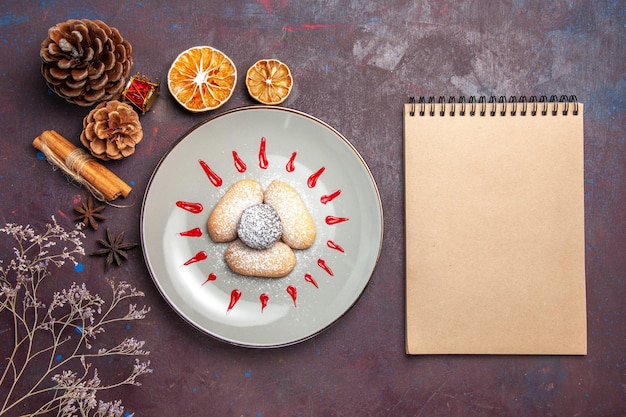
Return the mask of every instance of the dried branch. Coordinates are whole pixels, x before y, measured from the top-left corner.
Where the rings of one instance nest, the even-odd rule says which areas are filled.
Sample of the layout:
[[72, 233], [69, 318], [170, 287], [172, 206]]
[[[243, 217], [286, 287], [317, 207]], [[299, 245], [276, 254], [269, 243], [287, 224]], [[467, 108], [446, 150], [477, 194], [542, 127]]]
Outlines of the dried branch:
[[[120, 417], [125, 413], [120, 401], [104, 402], [97, 399], [96, 394], [101, 391], [126, 385], [140, 385], [138, 377], [152, 372], [149, 361], [141, 362], [137, 357], [132, 368], [119, 381], [103, 382], [91, 361], [114, 356], [146, 356], [150, 353], [143, 349], [145, 343], [130, 336], [108, 347], [104, 340], [98, 340], [99, 350], [92, 349], [97, 337], [114, 323], [143, 319], [150, 310], [146, 305], [140, 308], [129, 301], [145, 295], [126, 282], [110, 282], [111, 297], [109, 301], [89, 291], [85, 284], [75, 284], [53, 293], [48, 304], [40, 284], [50, 275], [48, 268], [51, 264], [59, 268], [68, 261], [78, 265], [77, 257], [85, 254], [82, 242], [84, 236], [79, 225], [67, 232], [52, 216], [52, 223], [46, 225], [46, 230], [40, 235], [29, 225], [6, 224], [0, 231], [14, 239], [13, 258], [7, 265], [0, 259], [0, 314], [10, 314], [12, 318], [13, 351], [6, 360], [0, 382], [0, 416], [15, 412], [18, 407], [28, 407], [29, 411], [22, 416], [39, 416], [55, 411], [60, 416]], [[121, 305], [128, 302], [127, 311]]]

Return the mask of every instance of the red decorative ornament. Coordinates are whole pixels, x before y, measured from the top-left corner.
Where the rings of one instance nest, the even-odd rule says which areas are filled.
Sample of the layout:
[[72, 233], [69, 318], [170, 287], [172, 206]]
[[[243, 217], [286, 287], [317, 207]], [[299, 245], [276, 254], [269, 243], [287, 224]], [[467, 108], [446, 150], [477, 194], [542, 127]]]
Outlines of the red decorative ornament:
[[152, 82], [148, 77], [137, 74], [131, 77], [126, 87], [122, 93], [123, 101], [130, 103], [139, 109], [144, 114], [151, 108], [160, 92], [160, 86], [158, 82]]

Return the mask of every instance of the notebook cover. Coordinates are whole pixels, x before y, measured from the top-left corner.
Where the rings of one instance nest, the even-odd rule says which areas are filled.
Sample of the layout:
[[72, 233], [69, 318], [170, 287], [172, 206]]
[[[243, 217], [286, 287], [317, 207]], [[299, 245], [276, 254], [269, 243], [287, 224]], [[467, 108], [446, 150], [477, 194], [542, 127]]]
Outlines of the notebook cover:
[[584, 243], [583, 106], [579, 104], [578, 115], [552, 115], [520, 116], [492, 116], [439, 116], [439, 106], [433, 116], [408, 115], [412, 105], [406, 104], [404, 109], [405, 194], [406, 222], [406, 353], [411, 354], [587, 354]]

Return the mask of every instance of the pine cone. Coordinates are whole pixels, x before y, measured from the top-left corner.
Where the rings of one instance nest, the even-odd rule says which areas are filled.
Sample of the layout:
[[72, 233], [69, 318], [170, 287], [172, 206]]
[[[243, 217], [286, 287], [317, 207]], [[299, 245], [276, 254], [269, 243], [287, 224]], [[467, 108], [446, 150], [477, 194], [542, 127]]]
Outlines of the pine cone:
[[115, 100], [98, 104], [83, 120], [83, 130], [80, 137], [81, 143], [88, 148], [93, 156], [103, 160], [118, 160], [131, 155], [135, 152], [135, 145], [143, 139], [143, 131], [138, 115], [130, 105]]
[[56, 93], [68, 101], [83, 106], [90, 106], [98, 102], [110, 100], [116, 97], [124, 87], [132, 65], [132, 48], [129, 42], [123, 39], [117, 29], [111, 27], [99, 20], [92, 21], [87, 19], [79, 20], [72, 19], [51, 27], [48, 31], [48, 37], [41, 44], [40, 55], [42, 62], [42, 72], [49, 87]]

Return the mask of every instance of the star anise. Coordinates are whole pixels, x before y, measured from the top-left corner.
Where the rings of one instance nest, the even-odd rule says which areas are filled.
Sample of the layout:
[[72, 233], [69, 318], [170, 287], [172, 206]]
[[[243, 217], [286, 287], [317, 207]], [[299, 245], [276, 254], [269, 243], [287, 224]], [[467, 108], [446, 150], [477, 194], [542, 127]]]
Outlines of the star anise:
[[114, 263], [119, 267], [123, 261], [129, 259], [126, 251], [135, 247], [139, 244], [135, 243], [128, 243], [124, 242], [124, 233], [123, 231], [115, 236], [107, 227], [106, 234], [106, 240], [102, 239], [96, 240], [103, 248], [97, 250], [90, 254], [93, 256], [106, 256], [105, 270], [108, 270]]
[[90, 196], [87, 201], [83, 201], [81, 205], [75, 205], [73, 208], [74, 211], [79, 214], [74, 220], [82, 222], [85, 227], [89, 225], [93, 230], [98, 230], [98, 221], [105, 220], [107, 219], [101, 213], [106, 207], [105, 205], [95, 206], [93, 200]]

